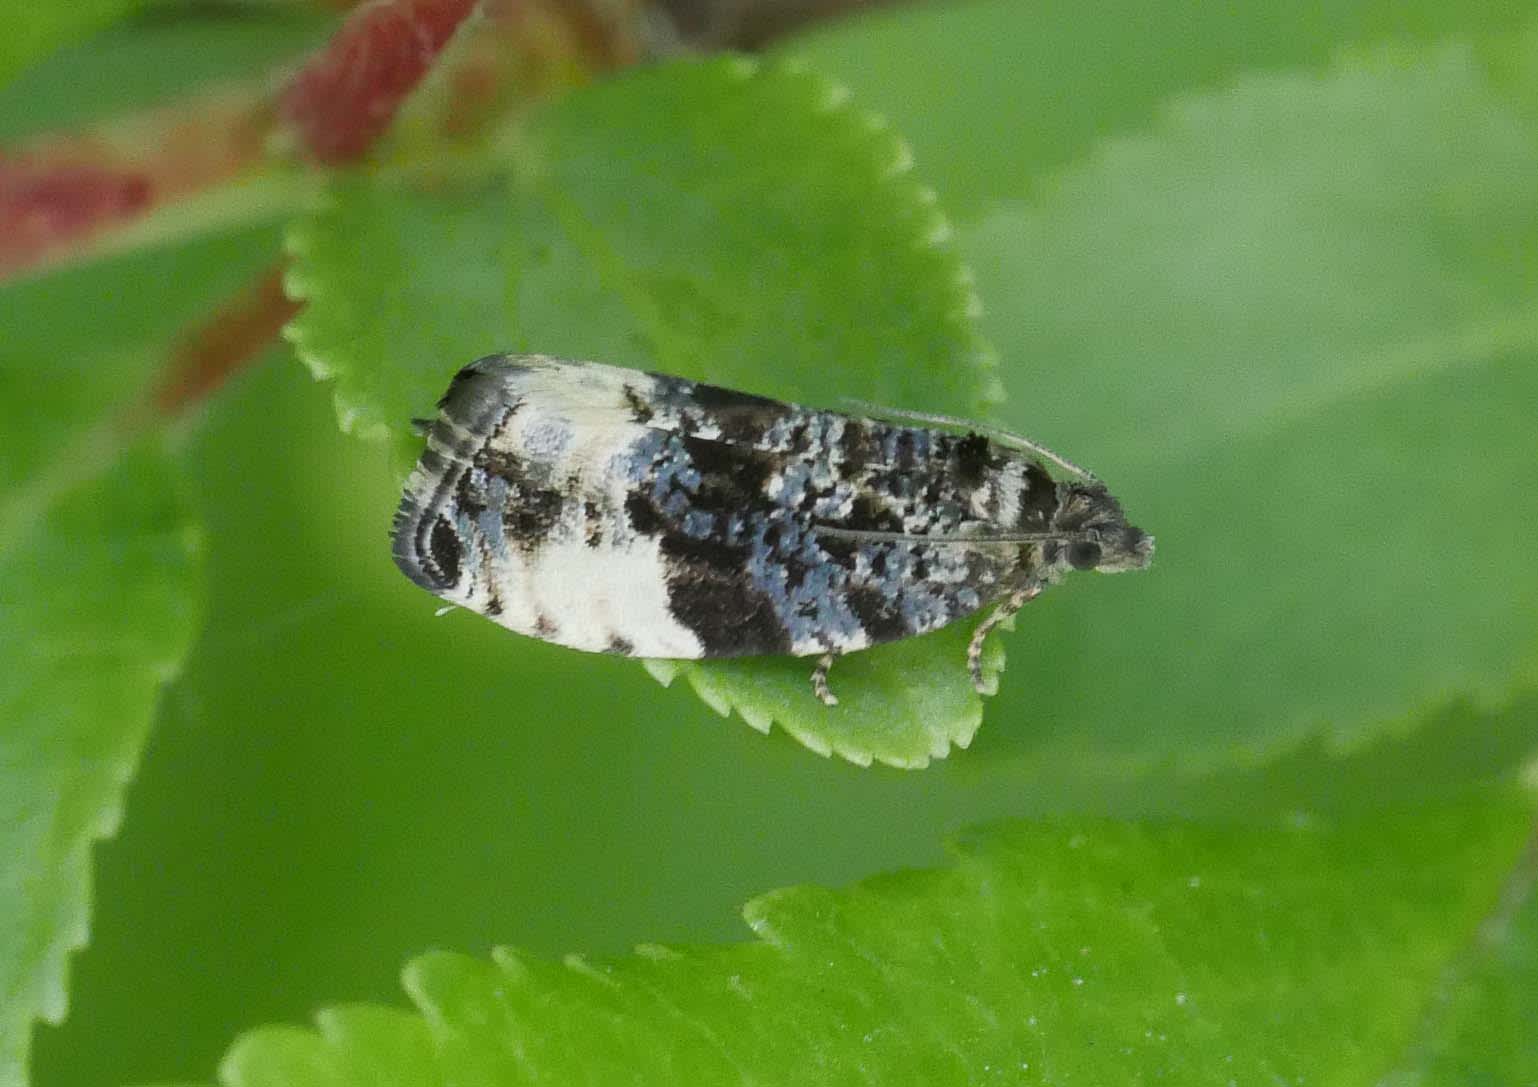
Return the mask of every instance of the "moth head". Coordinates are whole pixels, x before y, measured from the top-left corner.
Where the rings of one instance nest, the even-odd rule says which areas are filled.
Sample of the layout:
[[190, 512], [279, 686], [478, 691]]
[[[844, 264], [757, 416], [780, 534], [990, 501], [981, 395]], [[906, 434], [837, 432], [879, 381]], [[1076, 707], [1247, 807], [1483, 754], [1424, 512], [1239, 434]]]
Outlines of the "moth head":
[[1154, 538], [1128, 522], [1118, 502], [1107, 491], [1103, 484], [1096, 482], [1059, 483], [1057, 509], [1052, 518], [1051, 531], [1062, 534], [1055, 554], [1058, 567], [1112, 573], [1146, 568], [1150, 564], [1154, 548]]

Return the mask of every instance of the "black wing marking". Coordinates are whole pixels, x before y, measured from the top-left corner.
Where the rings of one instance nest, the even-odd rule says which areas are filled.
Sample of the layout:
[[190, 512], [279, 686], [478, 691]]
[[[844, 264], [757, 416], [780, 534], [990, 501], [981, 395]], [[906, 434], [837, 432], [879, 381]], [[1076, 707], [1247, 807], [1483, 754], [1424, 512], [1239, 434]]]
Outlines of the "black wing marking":
[[[396, 558], [413, 578], [445, 597], [489, 613], [489, 572], [510, 547], [538, 548], [578, 536], [599, 552], [638, 538], [656, 540], [671, 617], [698, 636], [702, 656], [846, 652], [936, 629], [1006, 594], [1029, 570], [1031, 547], [958, 546], [948, 538], [990, 528], [988, 500], [1010, 458], [976, 435], [961, 436], [817, 410], [678, 378], [535, 356], [494, 356], [462, 369], [444, 397], [422, 463], [408, 485], [396, 529]], [[475, 499], [495, 478], [512, 507], [502, 521], [538, 514], [539, 524], [478, 528]], [[912, 539], [839, 538], [827, 529], [947, 537], [945, 545]], [[435, 542], [449, 559], [449, 522], [461, 527], [453, 571], [434, 558]], [[626, 632], [638, 655], [647, 655], [644, 637]], [[1041, 487], [1051, 488], [1047, 474], [1032, 463]], [[479, 582], [463, 572], [480, 561]], [[443, 586], [458, 578], [458, 596]]]

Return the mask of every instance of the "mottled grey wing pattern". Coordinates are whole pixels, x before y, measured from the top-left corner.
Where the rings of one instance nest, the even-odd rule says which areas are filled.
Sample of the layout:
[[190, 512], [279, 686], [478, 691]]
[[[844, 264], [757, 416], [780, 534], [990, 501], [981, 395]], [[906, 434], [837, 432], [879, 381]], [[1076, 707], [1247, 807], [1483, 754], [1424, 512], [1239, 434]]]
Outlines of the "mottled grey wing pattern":
[[1056, 485], [1036, 463], [1001, 451], [989, 441], [814, 410], [666, 376], [533, 356], [496, 356], [466, 367], [445, 396], [421, 463], [409, 482], [395, 529], [395, 559], [413, 581], [517, 631], [581, 649], [675, 658], [849, 652], [941, 627], [1020, 586], [1036, 560], [1036, 547], [855, 541], [828, 533], [830, 527], [946, 537], [1047, 524], [1057, 503]]
[[[649, 487], [629, 499], [632, 522], [658, 532], [669, 564], [670, 601], [675, 614], [702, 635], [708, 656], [780, 653], [848, 652], [940, 628], [1006, 593], [1030, 560], [1028, 547], [960, 546], [956, 537], [990, 531], [999, 512], [996, 491], [1004, 463], [982, 441], [775, 403], [772, 415], [750, 403], [734, 404], [728, 392], [670, 380], [682, 410], [694, 413], [705, 399], [719, 415], [712, 425], [668, 432], [650, 453]], [[830, 528], [944, 536], [946, 544], [850, 541]], [[1049, 493], [1052, 483], [1037, 469]]]

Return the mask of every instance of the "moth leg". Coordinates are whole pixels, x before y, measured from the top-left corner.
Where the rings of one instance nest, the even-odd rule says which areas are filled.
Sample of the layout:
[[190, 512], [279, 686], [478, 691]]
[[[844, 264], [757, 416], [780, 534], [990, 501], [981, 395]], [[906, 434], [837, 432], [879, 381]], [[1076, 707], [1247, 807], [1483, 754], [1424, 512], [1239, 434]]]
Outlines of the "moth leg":
[[968, 667], [975, 691], [984, 693], [985, 683], [982, 673], [981, 660], [984, 643], [988, 635], [1003, 622], [1010, 618], [1042, 592], [1041, 584], [1033, 582], [1013, 593], [976, 627], [966, 652]]
[[835, 653], [829, 652], [822, 655], [819, 659], [811, 677], [811, 683], [815, 695], [823, 704], [830, 707], [837, 705], [839, 700], [831, 691], [828, 684], [828, 675], [835, 658]]
[[431, 429], [435, 420], [427, 418], [415, 417], [410, 420], [411, 429], [414, 435], [418, 437], [426, 437]]

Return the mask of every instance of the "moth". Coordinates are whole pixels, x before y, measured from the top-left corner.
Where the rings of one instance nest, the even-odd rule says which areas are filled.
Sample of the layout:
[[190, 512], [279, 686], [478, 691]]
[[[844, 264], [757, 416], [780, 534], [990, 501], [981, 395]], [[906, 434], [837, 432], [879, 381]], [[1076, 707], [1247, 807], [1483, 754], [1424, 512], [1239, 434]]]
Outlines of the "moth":
[[512, 630], [578, 650], [651, 658], [696, 659], [765, 655], [818, 657], [811, 686], [823, 704], [837, 704], [827, 680], [834, 657], [938, 629], [992, 607], [969, 641], [967, 663], [973, 683], [982, 691], [981, 653], [988, 633], [1069, 570], [1125, 571], [1149, 565], [1154, 539], [1130, 523], [1098, 478], [1028, 439], [943, 416], [881, 409], [882, 418], [815, 409], [671, 376], [537, 355], [493, 355], [470, 364], [455, 376], [427, 430], [427, 446], [407, 482], [393, 528], [393, 559], [415, 584]]

